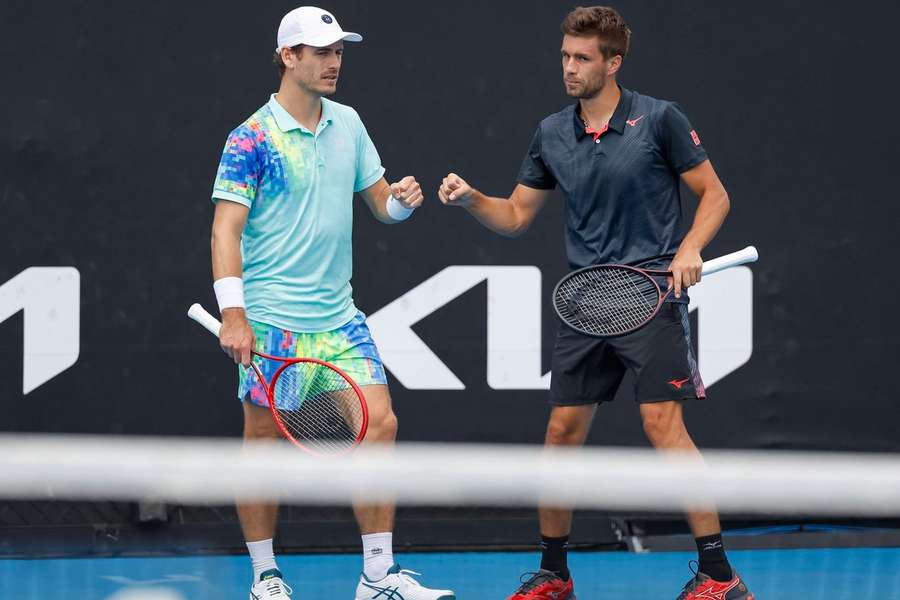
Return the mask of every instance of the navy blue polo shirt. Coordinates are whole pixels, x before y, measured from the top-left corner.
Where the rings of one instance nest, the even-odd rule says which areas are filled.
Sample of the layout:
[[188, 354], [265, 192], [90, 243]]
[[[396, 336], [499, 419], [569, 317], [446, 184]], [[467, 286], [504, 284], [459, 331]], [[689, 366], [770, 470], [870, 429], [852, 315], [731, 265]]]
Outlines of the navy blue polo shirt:
[[601, 133], [587, 133], [576, 103], [546, 118], [539, 125], [518, 176], [518, 182], [532, 188], [549, 190], [559, 186], [567, 201], [567, 256], [572, 269], [603, 263], [640, 264], [650, 267], [667, 267], [684, 237], [681, 208], [680, 174], [708, 159], [695, 131], [678, 105], [621, 88], [621, 97], [607, 128]]

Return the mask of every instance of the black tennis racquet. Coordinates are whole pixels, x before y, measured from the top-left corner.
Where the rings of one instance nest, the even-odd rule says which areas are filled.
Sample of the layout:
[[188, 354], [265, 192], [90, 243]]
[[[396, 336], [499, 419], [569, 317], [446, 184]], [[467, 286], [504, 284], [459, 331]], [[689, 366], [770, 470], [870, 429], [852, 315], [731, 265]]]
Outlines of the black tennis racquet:
[[[638, 330], [653, 319], [672, 290], [671, 286], [663, 292], [654, 277], [665, 277], [673, 275], [669, 271], [642, 269], [632, 266], [613, 264], [606, 264], [586, 267], [568, 274], [557, 285], [553, 294], [553, 305], [558, 317], [573, 330], [588, 336], [604, 338], [624, 335]], [[703, 263], [701, 274], [707, 275], [736, 266], [756, 261], [759, 256], [755, 247], [749, 246], [744, 249]]]

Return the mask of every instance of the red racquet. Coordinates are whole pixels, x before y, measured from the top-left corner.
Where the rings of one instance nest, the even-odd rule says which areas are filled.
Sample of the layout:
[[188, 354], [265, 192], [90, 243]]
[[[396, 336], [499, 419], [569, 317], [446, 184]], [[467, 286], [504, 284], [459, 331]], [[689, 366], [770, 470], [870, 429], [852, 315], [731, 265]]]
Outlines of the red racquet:
[[[305, 451], [318, 455], [336, 455], [346, 453], [361, 443], [365, 436], [368, 424], [368, 410], [364, 395], [357, 384], [344, 372], [328, 362], [310, 358], [282, 358], [255, 352], [250, 366], [265, 390], [269, 408], [277, 426], [285, 438]], [[187, 315], [218, 337], [223, 324], [198, 304], [192, 304]], [[270, 382], [266, 380], [258, 363], [264, 360], [279, 363]]]
[[[634, 332], [647, 324], [655, 317], [666, 298], [672, 291], [671, 286], [664, 292], [654, 278], [673, 275], [668, 271], [642, 269], [625, 265], [606, 264], [586, 267], [566, 275], [557, 285], [553, 294], [553, 304], [558, 317], [570, 328], [587, 336], [603, 338], [619, 336]], [[755, 247], [749, 246], [744, 249], [703, 263], [701, 273], [707, 275], [736, 266], [756, 261], [759, 256]]]

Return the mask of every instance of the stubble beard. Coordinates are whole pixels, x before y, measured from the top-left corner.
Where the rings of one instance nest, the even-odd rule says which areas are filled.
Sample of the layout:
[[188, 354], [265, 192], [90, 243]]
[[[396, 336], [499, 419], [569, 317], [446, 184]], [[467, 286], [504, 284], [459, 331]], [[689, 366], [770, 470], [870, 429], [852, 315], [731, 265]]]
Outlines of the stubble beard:
[[606, 77], [600, 76], [590, 87], [586, 86], [579, 92], [569, 95], [580, 100], [587, 100], [592, 99], [599, 95], [602, 92], [606, 85]]
[[334, 95], [337, 90], [337, 80], [333, 87], [329, 86], [327, 87], [321, 84], [312, 83], [300, 80], [297, 85], [307, 93], [312, 95], [316, 95], [323, 97]]

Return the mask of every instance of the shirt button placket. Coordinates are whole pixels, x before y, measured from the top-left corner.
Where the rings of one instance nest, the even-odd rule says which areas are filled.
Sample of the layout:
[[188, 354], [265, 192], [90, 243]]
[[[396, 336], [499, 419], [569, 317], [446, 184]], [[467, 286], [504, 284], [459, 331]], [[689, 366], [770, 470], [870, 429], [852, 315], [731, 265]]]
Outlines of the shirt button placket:
[[319, 137], [324, 125], [320, 124], [314, 137], [314, 142], [316, 155], [317, 165], [319, 168], [323, 168], [325, 165], [324, 159], [322, 158], [319, 146]]

